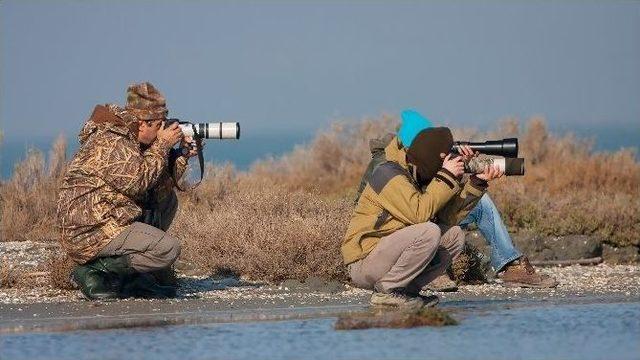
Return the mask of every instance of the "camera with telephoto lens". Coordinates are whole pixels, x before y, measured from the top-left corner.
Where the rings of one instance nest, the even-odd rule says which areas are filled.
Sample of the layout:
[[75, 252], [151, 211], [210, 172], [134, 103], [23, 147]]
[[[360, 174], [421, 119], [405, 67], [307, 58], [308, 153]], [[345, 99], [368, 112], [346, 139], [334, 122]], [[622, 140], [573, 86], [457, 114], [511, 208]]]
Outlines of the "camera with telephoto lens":
[[456, 141], [452, 147], [451, 152], [457, 154], [461, 154], [460, 147], [464, 145], [468, 146], [475, 152], [479, 152], [485, 155], [492, 155], [498, 157], [475, 157], [470, 160], [465, 162], [465, 173], [482, 173], [487, 166], [496, 166], [508, 176], [520, 176], [524, 175], [524, 158], [518, 158], [518, 138], [508, 138], [500, 140], [492, 140], [484, 142], [474, 142]]
[[216, 139], [220, 140], [227, 139], [239, 139], [240, 135], [240, 126], [238, 122], [225, 122], [203, 123], [193, 123], [186, 121], [182, 121], [176, 118], [166, 119], [165, 128], [166, 128], [177, 122], [184, 136], [189, 136], [194, 138], [207, 139]]
[[[202, 181], [204, 174], [204, 169], [205, 165], [202, 147], [202, 140], [207, 139], [216, 139], [220, 140], [229, 139], [240, 139], [240, 126], [238, 122], [225, 122], [203, 123], [193, 123], [174, 118], [165, 120], [164, 129], [176, 123], [177, 123], [184, 136], [193, 138], [189, 148], [197, 151], [197, 155], [200, 168], [200, 181], [193, 186], [195, 187]], [[183, 148], [181, 153], [184, 155], [188, 154], [191, 149]], [[183, 190], [178, 184], [177, 179], [174, 179], [178, 189]]]

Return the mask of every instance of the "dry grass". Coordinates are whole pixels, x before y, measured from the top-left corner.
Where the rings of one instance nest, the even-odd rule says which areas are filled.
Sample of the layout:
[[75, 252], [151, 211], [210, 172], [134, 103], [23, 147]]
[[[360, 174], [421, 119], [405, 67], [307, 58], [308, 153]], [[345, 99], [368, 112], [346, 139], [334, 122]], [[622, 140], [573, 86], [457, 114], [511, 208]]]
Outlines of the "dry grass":
[[369, 149], [369, 140], [382, 136], [389, 132], [394, 132], [397, 126], [397, 120], [388, 116], [384, 116], [378, 119], [365, 119], [357, 123], [341, 122], [334, 123], [329, 130], [318, 133], [313, 141], [305, 146], [298, 146], [292, 152], [277, 159], [269, 159], [257, 162], [250, 170], [250, 174], [262, 178], [266, 177], [292, 190], [305, 190], [325, 195], [338, 196], [347, 194], [357, 186], [371, 156]]
[[18, 265], [8, 264], [4, 262], [0, 264], [0, 288], [10, 288], [31, 289], [41, 287], [49, 284], [47, 277], [46, 278], [47, 272], [46, 264], [40, 264], [35, 267], [26, 267]]
[[[298, 147], [286, 156], [259, 161], [248, 172], [237, 172], [230, 166], [211, 167], [203, 183], [196, 189], [180, 195], [180, 209], [171, 231], [183, 240], [183, 257], [213, 271], [232, 271], [252, 278], [274, 281], [290, 278], [302, 279], [311, 276], [342, 278], [344, 273], [339, 252], [339, 245], [351, 215], [353, 194], [369, 159], [368, 140], [395, 131], [397, 120], [389, 116], [352, 123], [339, 123], [319, 134], [310, 144]], [[474, 140], [512, 136], [519, 136], [522, 154], [527, 160], [527, 176], [501, 179], [489, 188], [511, 231], [528, 230], [550, 235], [594, 234], [617, 246], [640, 245], [640, 166], [633, 150], [604, 153], [593, 153], [590, 142], [570, 136], [558, 137], [549, 133], [542, 118], [530, 119], [524, 131], [513, 119], [504, 121], [492, 133], [482, 133], [468, 129], [454, 130], [457, 139]], [[42, 153], [32, 152], [17, 168], [9, 181], [0, 185], [0, 235], [2, 240], [54, 240], [55, 191], [64, 165], [64, 143], [59, 141], [53, 151], [46, 166]]]
[[358, 330], [374, 328], [409, 328], [425, 326], [433, 326], [437, 327], [455, 325], [459, 323], [451, 316], [449, 312], [437, 307], [426, 307], [416, 311], [392, 311], [381, 309], [367, 313], [361, 313], [342, 315], [339, 317], [334, 326], [335, 330]]
[[25, 159], [15, 167], [12, 178], [8, 181], [0, 184], [0, 241], [21, 241], [25, 240], [40, 241], [57, 241], [58, 234], [55, 226], [57, 190], [62, 178], [66, 161], [66, 142], [61, 136], [55, 142], [46, 161], [43, 153], [36, 150], [29, 151]]
[[171, 229], [183, 242], [183, 257], [214, 271], [234, 272], [255, 279], [275, 281], [291, 278], [303, 279], [311, 275], [333, 278], [342, 278], [344, 274], [339, 251], [339, 245], [350, 215], [351, 203], [343, 199], [326, 199], [301, 190], [292, 191], [270, 179], [264, 179], [247, 174], [235, 174], [230, 167], [212, 169], [206, 183], [200, 188], [182, 197], [179, 213]]
[[75, 288], [75, 285], [71, 283], [70, 278], [71, 273], [76, 265], [69, 257], [64, 254], [60, 254], [49, 259], [47, 267], [50, 271], [48, 280], [51, 285], [56, 288], [70, 290]]
[[454, 260], [448, 270], [451, 277], [453, 279], [459, 284], [479, 284], [487, 281], [486, 274], [488, 269], [483, 266], [482, 261], [478, 255], [479, 251], [473, 245], [466, 243], [462, 253]]
[[593, 153], [591, 142], [570, 136], [556, 137], [549, 133], [543, 120], [538, 118], [530, 121], [525, 132], [520, 134], [514, 130], [510, 133], [520, 136], [524, 156], [527, 160], [526, 176], [519, 178], [508, 178], [498, 181], [490, 190], [508, 225], [515, 230], [528, 229], [545, 235], [592, 234], [602, 237], [606, 241], [617, 246], [640, 245], [640, 164], [636, 159], [635, 149], [626, 149], [611, 153]]
[[[520, 140], [521, 155], [526, 158], [526, 176], [505, 178], [493, 183], [489, 190], [501, 210], [505, 221], [512, 231], [527, 229], [546, 235], [593, 234], [616, 246], [640, 245], [640, 165], [636, 158], [636, 149], [626, 149], [615, 152], [595, 153], [592, 149], [592, 142], [569, 135], [561, 137], [550, 134], [543, 119], [531, 118], [523, 132], [516, 119], [507, 119], [501, 122], [495, 131], [483, 133], [469, 129], [453, 129], [456, 139], [477, 140], [517, 136]], [[348, 196], [352, 194], [369, 159], [367, 139], [394, 130], [397, 123], [391, 118], [385, 117], [378, 120], [366, 120], [350, 126], [341, 124], [317, 136], [311, 144], [279, 159], [261, 162], [255, 165], [252, 172], [277, 181], [290, 189], [314, 190], [325, 196]]]
[[17, 286], [19, 281], [19, 274], [17, 270], [13, 267], [9, 265], [4, 262], [0, 262], [0, 288], [12, 288]]

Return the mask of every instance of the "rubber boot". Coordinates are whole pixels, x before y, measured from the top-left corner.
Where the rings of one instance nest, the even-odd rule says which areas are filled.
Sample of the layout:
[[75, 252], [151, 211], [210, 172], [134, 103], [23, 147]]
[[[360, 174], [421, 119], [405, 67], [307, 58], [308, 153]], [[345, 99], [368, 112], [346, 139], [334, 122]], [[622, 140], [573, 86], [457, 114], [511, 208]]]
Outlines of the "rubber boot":
[[153, 275], [159, 285], [164, 286], [171, 286], [176, 287], [178, 282], [177, 276], [175, 271], [171, 266], [166, 268], [150, 272], [151, 275]]
[[135, 273], [125, 279], [123, 285], [121, 292], [121, 297], [137, 297], [151, 299], [161, 299], [172, 298], [176, 296], [176, 288], [172, 286], [168, 286], [160, 285], [152, 273]]
[[71, 275], [71, 279], [79, 288], [83, 296], [89, 300], [111, 300], [119, 298], [119, 284], [116, 279], [110, 274], [95, 266], [93, 261], [83, 265], [76, 266]]
[[117, 280], [119, 287], [119, 298], [135, 297], [148, 298], [158, 298], [162, 299], [166, 298], [175, 297], [176, 293], [176, 289], [171, 286], [163, 286], [159, 284], [155, 276], [151, 273], [140, 273], [131, 267], [128, 256], [120, 256], [116, 257], [110, 257], [100, 258], [96, 265], [101, 267], [104, 271], [114, 275]]

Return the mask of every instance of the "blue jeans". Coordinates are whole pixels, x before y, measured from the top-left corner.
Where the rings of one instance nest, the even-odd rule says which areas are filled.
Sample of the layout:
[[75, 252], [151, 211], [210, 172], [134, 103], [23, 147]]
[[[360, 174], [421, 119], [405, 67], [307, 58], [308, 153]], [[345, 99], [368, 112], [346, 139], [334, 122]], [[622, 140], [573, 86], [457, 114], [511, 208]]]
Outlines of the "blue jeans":
[[496, 272], [500, 271], [507, 264], [512, 261], [521, 257], [522, 255], [519, 251], [515, 249], [509, 234], [502, 220], [498, 210], [488, 194], [484, 194], [476, 206], [460, 224], [463, 228], [475, 222], [480, 232], [487, 241], [491, 251], [491, 265]]

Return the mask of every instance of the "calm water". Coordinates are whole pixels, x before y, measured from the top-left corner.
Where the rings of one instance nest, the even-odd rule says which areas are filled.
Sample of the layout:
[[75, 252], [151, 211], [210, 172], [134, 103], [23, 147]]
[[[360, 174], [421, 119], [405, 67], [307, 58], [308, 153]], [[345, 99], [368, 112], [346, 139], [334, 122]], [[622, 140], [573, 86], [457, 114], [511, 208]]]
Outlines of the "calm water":
[[220, 324], [200, 326], [180, 326], [140, 329], [92, 331], [44, 334], [11, 335], [0, 338], [0, 359], [152, 359], [156, 360], [169, 359], [299, 359], [482, 359], [638, 359], [640, 352], [640, 303], [612, 303], [614, 304], [554, 305], [467, 313], [461, 316], [461, 325], [441, 328], [424, 328], [393, 330], [381, 329], [350, 331], [333, 331], [334, 319], [319, 319], [302, 321]]

